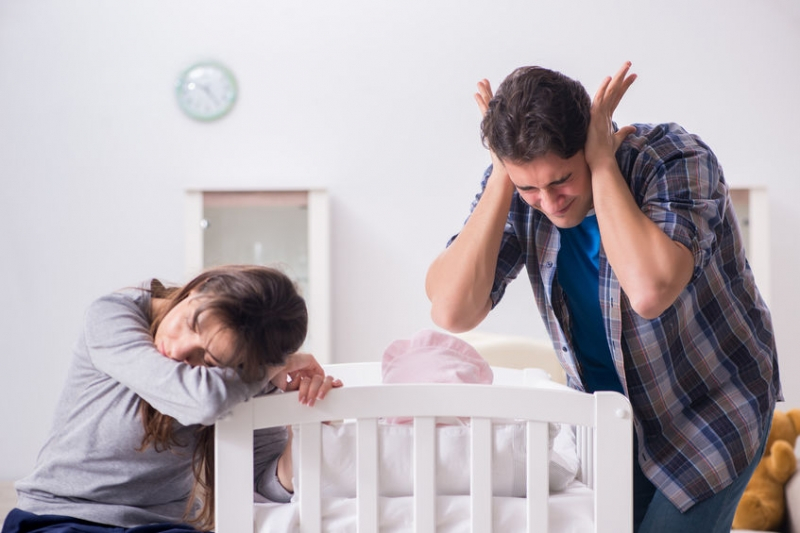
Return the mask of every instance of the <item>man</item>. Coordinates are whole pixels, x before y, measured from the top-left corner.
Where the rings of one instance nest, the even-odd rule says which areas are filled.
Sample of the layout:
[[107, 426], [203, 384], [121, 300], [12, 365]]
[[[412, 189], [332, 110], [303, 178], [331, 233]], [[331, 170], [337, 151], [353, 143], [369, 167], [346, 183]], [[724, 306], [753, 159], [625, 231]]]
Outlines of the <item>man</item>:
[[634, 414], [634, 529], [641, 532], [729, 532], [737, 502], [762, 453], [776, 400], [782, 399], [770, 314], [754, 283], [723, 173], [713, 153], [701, 140], [675, 124], [615, 126], [611, 115], [636, 77], [626, 62], [614, 76], [604, 79], [592, 102], [581, 84], [557, 72], [538, 67], [521, 67], [504, 80], [493, 98], [488, 81], [479, 82], [476, 100], [484, 114], [481, 137], [491, 152], [493, 164], [484, 175], [482, 189], [463, 228], [431, 266], [425, 281], [435, 323], [455, 333], [476, 327], [500, 300], [506, 286], [525, 266], [541, 314], [571, 386], [584, 391], [616, 390], [630, 398]]

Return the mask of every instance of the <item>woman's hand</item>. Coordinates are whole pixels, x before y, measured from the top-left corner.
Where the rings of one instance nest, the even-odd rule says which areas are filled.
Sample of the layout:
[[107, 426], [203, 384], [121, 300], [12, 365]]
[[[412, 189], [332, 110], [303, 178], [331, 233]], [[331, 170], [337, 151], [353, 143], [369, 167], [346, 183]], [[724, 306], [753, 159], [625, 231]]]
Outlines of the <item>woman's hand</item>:
[[298, 399], [302, 404], [313, 406], [317, 400], [323, 399], [331, 388], [337, 388], [343, 385], [342, 381], [325, 374], [324, 370], [314, 357], [310, 354], [298, 352], [289, 356], [285, 364], [270, 380], [275, 386], [284, 391], [299, 391]]
[[594, 98], [591, 108], [591, 116], [585, 148], [585, 158], [591, 170], [605, 163], [615, 162], [615, 154], [624, 139], [636, 130], [634, 126], [625, 126], [614, 132], [612, 117], [614, 111], [629, 87], [636, 79], [636, 74], [628, 74], [631, 64], [628, 60], [613, 77], [607, 77], [601, 84]]

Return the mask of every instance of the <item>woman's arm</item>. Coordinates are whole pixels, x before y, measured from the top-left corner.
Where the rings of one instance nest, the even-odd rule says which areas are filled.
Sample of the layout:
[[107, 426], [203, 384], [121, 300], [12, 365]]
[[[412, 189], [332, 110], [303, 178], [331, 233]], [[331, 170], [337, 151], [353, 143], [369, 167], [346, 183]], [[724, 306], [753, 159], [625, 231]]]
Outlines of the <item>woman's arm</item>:
[[283, 427], [256, 430], [254, 436], [254, 490], [272, 502], [285, 503], [290, 501], [293, 493], [291, 451], [291, 429]]
[[112, 379], [129, 388], [161, 413], [172, 417], [184, 425], [198, 424], [209, 425], [228, 412], [237, 404], [251, 397], [265, 387], [266, 383], [244, 384], [234, 370], [199, 366], [195, 367], [169, 359], [158, 352], [149, 331], [149, 321], [132, 297], [117, 293], [99, 299], [92, 304], [87, 311], [84, 329], [85, 342], [89, 357], [95, 367]]

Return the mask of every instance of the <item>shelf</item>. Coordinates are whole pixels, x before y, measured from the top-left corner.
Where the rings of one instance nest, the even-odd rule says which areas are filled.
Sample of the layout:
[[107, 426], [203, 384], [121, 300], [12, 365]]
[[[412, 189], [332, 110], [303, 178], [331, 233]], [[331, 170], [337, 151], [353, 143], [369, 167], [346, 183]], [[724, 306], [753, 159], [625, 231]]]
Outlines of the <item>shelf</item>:
[[731, 187], [730, 192], [742, 233], [747, 257], [760, 292], [769, 305], [770, 299], [771, 284], [770, 273], [770, 243], [768, 195], [765, 187]]
[[296, 282], [307, 303], [309, 314], [309, 332], [303, 350], [313, 353], [320, 363], [331, 363], [330, 316], [330, 278], [329, 205], [327, 192], [322, 190], [260, 191], [205, 191], [191, 190], [186, 192], [186, 276], [188, 280], [204, 269], [225, 264], [257, 264], [278, 267]]

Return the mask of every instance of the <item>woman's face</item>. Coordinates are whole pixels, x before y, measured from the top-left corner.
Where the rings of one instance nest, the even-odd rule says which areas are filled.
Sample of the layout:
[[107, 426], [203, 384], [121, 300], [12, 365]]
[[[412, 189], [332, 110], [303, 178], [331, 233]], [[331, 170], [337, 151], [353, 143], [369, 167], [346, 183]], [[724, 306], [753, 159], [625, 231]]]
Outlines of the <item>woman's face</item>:
[[169, 311], [162, 320], [155, 334], [154, 344], [161, 354], [171, 359], [187, 363], [192, 366], [215, 366], [228, 367], [234, 360], [235, 338], [233, 332], [225, 327], [211, 312], [201, 312], [195, 324], [195, 314], [204, 297], [193, 292]]

